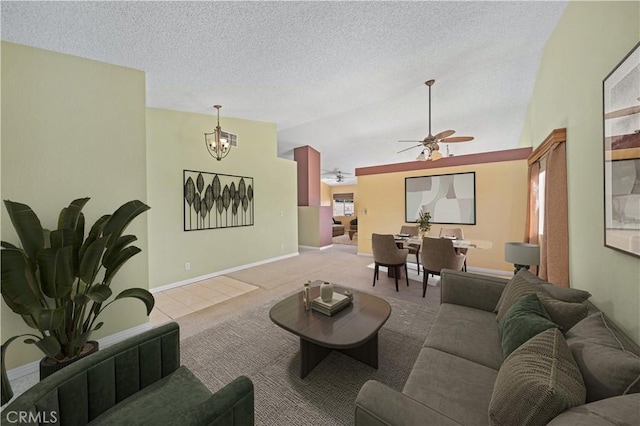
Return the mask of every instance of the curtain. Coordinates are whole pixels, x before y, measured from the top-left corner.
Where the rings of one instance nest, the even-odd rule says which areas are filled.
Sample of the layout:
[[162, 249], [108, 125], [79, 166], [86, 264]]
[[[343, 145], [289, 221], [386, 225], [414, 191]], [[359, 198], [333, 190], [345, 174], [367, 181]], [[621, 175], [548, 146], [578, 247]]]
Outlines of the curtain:
[[524, 242], [540, 245], [540, 264], [538, 268], [538, 276], [558, 286], [569, 287], [569, 254], [568, 221], [567, 177], [566, 160], [566, 129], [555, 129], [535, 151], [529, 156], [528, 183], [528, 205], [525, 225]]
[[541, 254], [540, 277], [559, 286], [569, 287], [569, 261], [568, 218], [567, 178], [566, 159], [566, 143], [559, 143], [551, 148], [547, 156], [544, 213], [544, 227], [541, 248]]
[[334, 193], [333, 195], [333, 199], [336, 200], [353, 200], [354, 198], [353, 193]]

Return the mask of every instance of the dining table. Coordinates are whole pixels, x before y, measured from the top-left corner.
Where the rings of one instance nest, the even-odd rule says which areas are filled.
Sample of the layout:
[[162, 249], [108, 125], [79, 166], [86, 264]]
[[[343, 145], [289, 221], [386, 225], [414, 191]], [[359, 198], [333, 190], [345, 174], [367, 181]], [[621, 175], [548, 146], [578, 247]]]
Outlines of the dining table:
[[[492, 241], [477, 239], [461, 239], [446, 237], [427, 236], [426, 238], [446, 238], [452, 240], [453, 246], [457, 253], [465, 253], [470, 249], [491, 249], [493, 245]], [[418, 248], [418, 254], [422, 244], [422, 238], [413, 236], [409, 236], [405, 234], [396, 234], [394, 237], [396, 244], [399, 248], [404, 248], [407, 246], [411, 245]], [[466, 271], [466, 262], [464, 268]]]
[[[491, 249], [493, 245], [492, 241], [487, 240], [475, 239], [461, 239], [449, 238], [447, 239], [451, 239], [454, 247], [456, 250], [465, 249]], [[404, 247], [404, 245], [413, 244], [422, 245], [422, 239], [418, 237], [411, 237], [395, 236], [396, 244], [401, 243]], [[429, 238], [446, 238], [448, 237], [426, 237]]]

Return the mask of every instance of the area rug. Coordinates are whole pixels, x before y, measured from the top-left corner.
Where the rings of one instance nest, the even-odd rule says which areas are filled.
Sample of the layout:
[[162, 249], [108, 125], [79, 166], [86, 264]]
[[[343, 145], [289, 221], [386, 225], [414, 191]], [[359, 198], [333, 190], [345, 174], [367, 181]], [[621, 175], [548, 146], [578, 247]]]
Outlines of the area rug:
[[[407, 261], [407, 269], [409, 277], [409, 280], [418, 281], [421, 283], [423, 282], [423, 274], [424, 272], [421, 267], [419, 275], [418, 273], [417, 264]], [[438, 286], [440, 282], [440, 276], [434, 275], [429, 275], [427, 283], [432, 286]], [[386, 276], [388, 268], [380, 265], [379, 269], [381, 274], [384, 273]], [[366, 266], [373, 271], [375, 268], [375, 263], [372, 263]], [[401, 282], [403, 282], [405, 278], [401, 278]]]
[[392, 306], [392, 314], [379, 333], [379, 366], [377, 370], [338, 352], [331, 352], [304, 380], [299, 378], [299, 341], [297, 337], [272, 323], [268, 314], [273, 302], [188, 338], [181, 343], [181, 360], [213, 393], [238, 376], [245, 375], [253, 381], [255, 388], [255, 419], [257, 425], [352, 425], [354, 421], [355, 401], [358, 391], [367, 380], [375, 379], [399, 391], [404, 385], [437, 313], [437, 308], [429, 308], [393, 298], [385, 298]]
[[332, 242], [335, 244], [339, 244], [352, 245], [357, 246], [358, 242], [357, 238], [358, 234], [354, 234], [352, 239], [349, 239], [348, 232], [344, 234], [339, 236], [337, 236], [332, 238]]

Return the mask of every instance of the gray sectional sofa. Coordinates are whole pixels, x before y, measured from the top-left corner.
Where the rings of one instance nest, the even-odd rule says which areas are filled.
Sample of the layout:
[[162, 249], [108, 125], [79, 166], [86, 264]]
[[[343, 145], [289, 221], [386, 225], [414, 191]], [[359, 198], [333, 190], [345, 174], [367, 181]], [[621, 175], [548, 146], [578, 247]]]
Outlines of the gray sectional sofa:
[[[509, 280], [481, 275], [447, 270], [443, 271], [441, 283], [441, 304], [439, 312], [402, 392], [398, 392], [377, 381], [368, 381], [361, 389], [356, 401], [355, 425], [522, 425], [526, 424], [589, 425], [640, 424], [640, 372], [640, 348], [585, 299], [590, 294], [571, 289], [562, 289], [546, 284], [526, 271], [518, 274], [537, 287], [541, 299], [557, 299], [586, 307], [584, 312], [573, 310], [582, 317], [587, 316], [569, 329], [550, 328], [527, 341], [505, 358], [503, 354], [500, 327], [495, 312]], [[560, 359], [569, 367], [554, 371], [551, 380], [559, 380], [559, 384], [548, 387], [549, 381], [543, 385], [542, 394], [536, 394], [536, 386], [528, 381], [538, 374], [545, 362], [553, 369], [561, 364]], [[534, 366], [527, 364], [542, 346], [554, 352], [554, 356], [542, 355]], [[543, 413], [543, 417], [529, 416], [528, 411], [537, 407], [542, 411], [555, 410], [553, 414]]]

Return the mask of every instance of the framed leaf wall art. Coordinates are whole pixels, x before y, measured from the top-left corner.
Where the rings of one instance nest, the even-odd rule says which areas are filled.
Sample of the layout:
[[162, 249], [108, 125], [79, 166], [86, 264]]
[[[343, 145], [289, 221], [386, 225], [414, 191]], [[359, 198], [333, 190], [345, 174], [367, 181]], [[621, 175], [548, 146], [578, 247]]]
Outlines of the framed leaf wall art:
[[183, 170], [183, 219], [185, 231], [189, 231], [249, 226], [254, 225], [254, 181], [253, 177], [247, 177], [189, 170]]

